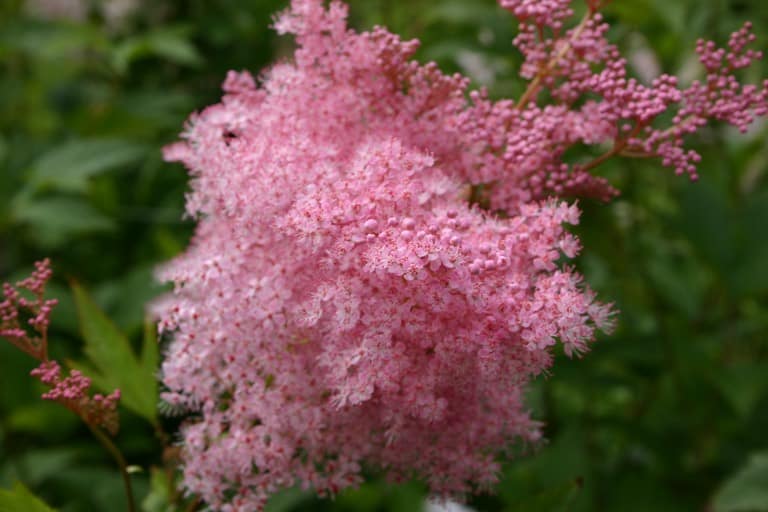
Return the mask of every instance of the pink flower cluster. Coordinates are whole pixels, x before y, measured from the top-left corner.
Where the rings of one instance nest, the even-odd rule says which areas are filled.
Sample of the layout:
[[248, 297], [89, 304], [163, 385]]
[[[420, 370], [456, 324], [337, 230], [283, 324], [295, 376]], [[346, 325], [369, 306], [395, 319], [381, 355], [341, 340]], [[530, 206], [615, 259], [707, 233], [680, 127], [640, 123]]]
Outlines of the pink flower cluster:
[[[493, 102], [482, 92], [467, 93], [468, 80], [410, 60], [418, 42], [403, 40], [381, 28], [358, 34], [346, 27], [347, 6], [334, 1], [326, 9], [320, 0], [296, 0], [276, 22], [278, 32], [295, 34], [298, 47], [292, 60], [265, 70], [260, 87], [249, 73], [229, 72], [222, 101], [191, 117], [179, 142], [165, 148], [166, 159], [185, 163], [192, 177], [186, 208], [199, 222], [189, 249], [163, 269], [160, 277], [175, 282], [175, 292], [158, 305], [162, 329], [173, 335], [162, 369], [166, 402], [198, 412], [183, 428], [185, 485], [218, 511], [258, 510], [275, 490], [299, 483], [325, 496], [361, 482], [361, 464], [384, 470], [393, 481], [420, 475], [435, 493], [461, 495], [495, 483], [500, 452], [520, 440], [537, 441], [541, 432], [522, 404], [527, 382], [551, 367], [553, 348], [559, 343], [569, 355], [586, 351], [597, 330], [611, 328], [611, 306], [599, 303], [575, 271], [560, 262], [577, 254], [581, 244], [565, 227], [579, 222], [579, 210], [561, 198], [573, 196], [613, 197], [613, 188], [588, 172], [612, 155], [657, 156], [688, 174], [693, 156], [682, 149], [682, 135], [699, 126], [698, 119], [713, 117], [742, 125], [754, 115], [765, 115], [766, 91], [745, 85], [737, 95], [721, 89], [717, 79], [707, 94], [677, 89], [674, 77], [663, 76], [648, 87], [626, 77], [625, 62], [605, 38], [606, 28], [593, 1], [581, 24], [565, 30], [571, 12], [567, 1], [502, 1], [522, 22], [518, 45], [528, 58], [522, 72], [531, 84], [522, 99]], [[703, 45], [701, 54], [709, 72], [733, 91], [731, 71], [717, 66], [724, 60], [736, 69], [757, 56], [744, 48], [748, 34], [733, 38], [728, 54]], [[609, 142], [614, 148], [591, 162], [565, 162], [568, 147]], [[659, 128], [653, 123], [675, 103], [680, 109], [673, 128]], [[553, 103], [540, 106], [536, 100], [546, 87]]]
[[[44, 299], [46, 285], [52, 276], [49, 259], [35, 262], [35, 269], [29, 277], [18, 282], [15, 287], [7, 283], [3, 284], [3, 300], [0, 304], [0, 336], [6, 339], [20, 349], [41, 362], [39, 366], [31, 371], [31, 375], [52, 388], [41, 396], [44, 400], [57, 401], [71, 410], [90, 426], [104, 428], [113, 435], [117, 433], [119, 423], [116, 409], [120, 396], [120, 391], [116, 390], [106, 396], [97, 394], [92, 397], [88, 393], [92, 381], [77, 370], [71, 370], [69, 376], [62, 378], [60, 365], [55, 361], [48, 359], [48, 328], [53, 307], [58, 303], [57, 299]], [[25, 297], [19, 289], [29, 292], [33, 298]], [[29, 328], [19, 322], [25, 318]]]
[[67, 377], [61, 378], [61, 368], [56, 361], [49, 360], [43, 362], [36, 368], [31, 371], [31, 375], [36, 377], [45, 384], [52, 388], [42, 395], [42, 399], [59, 402], [79, 416], [88, 425], [101, 427], [107, 430], [110, 434], [115, 435], [119, 427], [119, 420], [117, 412], [117, 405], [121, 395], [120, 390], [116, 389], [108, 395], [95, 394], [91, 398], [89, 391], [91, 384], [91, 380], [80, 372], [72, 369]]

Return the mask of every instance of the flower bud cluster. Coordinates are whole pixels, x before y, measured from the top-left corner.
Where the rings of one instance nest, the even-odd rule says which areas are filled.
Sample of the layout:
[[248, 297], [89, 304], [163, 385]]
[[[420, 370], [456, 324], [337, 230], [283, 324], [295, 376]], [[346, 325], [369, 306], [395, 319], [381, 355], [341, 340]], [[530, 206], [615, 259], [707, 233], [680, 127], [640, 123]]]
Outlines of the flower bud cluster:
[[117, 410], [117, 404], [120, 398], [120, 390], [115, 390], [108, 395], [95, 394], [91, 398], [89, 391], [92, 381], [77, 370], [71, 370], [68, 376], [62, 378], [60, 365], [55, 361], [49, 360], [43, 362], [36, 368], [31, 371], [31, 375], [36, 377], [43, 383], [52, 388], [42, 395], [42, 399], [59, 402], [82, 418], [86, 424], [105, 428], [110, 434], [116, 435], [119, 424]]
[[[3, 284], [3, 300], [0, 304], [0, 335], [20, 349], [40, 361], [40, 365], [31, 371], [31, 375], [36, 377], [51, 389], [41, 395], [43, 399], [59, 402], [71, 410], [91, 426], [104, 428], [113, 435], [117, 433], [118, 427], [117, 403], [120, 397], [120, 391], [116, 390], [106, 396], [98, 394], [89, 396], [91, 380], [76, 370], [71, 370], [69, 375], [62, 378], [60, 365], [55, 361], [48, 359], [48, 328], [52, 309], [57, 303], [57, 299], [44, 299], [46, 285], [52, 276], [50, 261], [46, 259], [35, 263], [35, 269], [29, 277], [18, 282], [15, 287], [7, 283]], [[19, 290], [27, 292], [32, 295], [31, 299]], [[29, 327], [21, 326], [24, 318]]]
[[[44, 299], [46, 284], [52, 276], [49, 259], [46, 259], [35, 263], [35, 269], [29, 277], [18, 282], [15, 287], [8, 283], [3, 284], [3, 299], [0, 303], [0, 337], [5, 338], [23, 351], [38, 359], [47, 359], [47, 331], [50, 321], [50, 314], [57, 303], [57, 299]], [[19, 290], [28, 292], [27, 296]]]
[[[530, 2], [518, 0], [502, 0], [501, 4], [520, 17], [520, 31], [514, 42], [525, 58], [520, 74], [531, 83], [519, 101], [491, 102], [478, 92], [473, 98], [475, 104], [464, 115], [473, 127], [477, 142], [472, 146], [487, 154], [487, 165], [472, 167], [468, 181], [487, 184], [484, 193], [492, 208], [509, 212], [526, 196], [537, 199], [553, 195], [561, 197], [593, 197], [607, 201], [619, 193], [605, 180], [591, 175], [590, 171], [612, 156], [656, 158], [679, 174], [697, 178], [696, 164], [700, 161], [699, 153], [685, 147], [685, 137], [694, 134], [711, 120], [725, 121], [744, 132], [756, 117], [768, 115], [768, 80], [760, 86], [741, 83], [735, 74], [762, 57], [762, 53], [748, 48], [756, 40], [749, 22], [733, 33], [726, 48], [718, 48], [714, 42], [699, 41], [697, 50], [707, 78], [682, 89], [675, 76], [661, 75], [646, 86], [628, 75], [626, 59], [607, 38], [609, 27], [598, 11], [598, 2], [590, 2], [582, 21], [566, 31], [562, 21], [573, 14], [560, 2]], [[611, 145], [610, 149], [591, 162], [564, 162], [566, 151], [576, 145]], [[545, 89], [552, 101], [541, 107], [536, 101]]]

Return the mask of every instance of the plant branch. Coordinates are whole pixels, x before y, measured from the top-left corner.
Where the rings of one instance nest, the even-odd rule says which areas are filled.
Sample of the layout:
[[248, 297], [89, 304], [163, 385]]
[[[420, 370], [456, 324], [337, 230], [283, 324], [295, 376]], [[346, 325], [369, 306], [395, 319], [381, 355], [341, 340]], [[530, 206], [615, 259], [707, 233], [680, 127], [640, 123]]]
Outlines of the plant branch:
[[614, 156], [618, 155], [638, 158], [643, 157], [654, 156], [646, 153], [639, 153], [630, 149], [626, 150], [630, 141], [640, 133], [648, 123], [638, 123], [627, 136], [616, 140], [612, 148], [584, 165], [579, 165], [580, 171], [589, 171], [597, 167]]
[[124, 457], [119, 449], [107, 435], [98, 428], [86, 422], [86, 424], [93, 434], [102, 445], [112, 456], [118, 465], [123, 481], [127, 500], [128, 512], [136, 512], [136, 507], [133, 494], [131, 481], [127, 469], [127, 465]]
[[574, 42], [578, 39], [592, 17], [596, 11], [591, 5], [567, 42], [548, 62], [543, 68], [541, 68], [515, 106], [519, 110], [525, 107], [533, 98], [537, 94], [542, 81], [558, 64], [562, 59], [571, 49]]

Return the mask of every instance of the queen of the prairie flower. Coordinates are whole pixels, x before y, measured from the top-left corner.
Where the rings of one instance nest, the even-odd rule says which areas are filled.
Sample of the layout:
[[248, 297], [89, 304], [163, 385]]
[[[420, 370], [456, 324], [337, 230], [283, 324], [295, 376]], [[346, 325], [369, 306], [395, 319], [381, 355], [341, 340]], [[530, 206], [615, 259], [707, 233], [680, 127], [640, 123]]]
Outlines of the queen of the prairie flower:
[[[495, 483], [500, 452], [515, 443], [539, 439], [539, 425], [530, 418], [522, 399], [528, 382], [551, 366], [553, 349], [559, 342], [568, 354], [584, 352], [598, 329], [610, 327], [611, 306], [599, 303], [575, 271], [559, 262], [579, 253], [579, 241], [563, 227], [579, 221], [579, 209], [563, 199], [581, 196], [609, 199], [617, 192], [590, 171], [613, 155], [661, 157], [665, 164], [695, 176], [696, 154], [683, 149], [683, 138], [712, 116], [742, 126], [766, 108], [766, 90], [737, 84], [730, 74], [758, 56], [745, 50], [746, 30], [733, 37], [730, 53], [703, 44], [699, 49], [709, 76], [706, 83], [679, 90], [675, 78], [664, 75], [647, 87], [627, 78], [623, 58], [605, 39], [606, 27], [593, 0], [580, 24], [568, 29], [569, 1], [502, 1], [522, 22], [516, 43], [527, 57], [522, 73], [531, 85], [520, 100], [492, 102], [481, 92], [468, 93], [468, 80], [410, 60], [418, 43], [405, 42], [381, 28], [359, 34], [346, 27], [346, 6], [335, 1], [325, 8], [320, 0], [297, 0], [275, 23], [278, 32], [295, 34], [298, 47], [292, 60], [265, 70], [258, 85], [249, 73], [229, 73], [222, 101], [191, 117], [180, 142], [166, 148], [166, 159], [183, 162], [193, 177], [186, 207], [198, 220], [197, 232], [187, 251], [163, 269], [162, 278], [176, 282], [176, 291], [159, 306], [162, 328], [173, 335], [162, 370], [166, 401], [198, 411], [183, 429], [185, 486], [218, 510], [260, 509], [271, 492], [299, 483], [327, 495], [360, 482], [363, 463], [397, 480], [421, 475], [436, 494], [463, 494]], [[591, 162], [567, 162], [563, 157], [571, 146], [608, 144], [608, 151]], [[673, 127], [658, 126], [657, 117], [677, 108]], [[540, 104], [538, 93], [546, 88], [551, 104]]]

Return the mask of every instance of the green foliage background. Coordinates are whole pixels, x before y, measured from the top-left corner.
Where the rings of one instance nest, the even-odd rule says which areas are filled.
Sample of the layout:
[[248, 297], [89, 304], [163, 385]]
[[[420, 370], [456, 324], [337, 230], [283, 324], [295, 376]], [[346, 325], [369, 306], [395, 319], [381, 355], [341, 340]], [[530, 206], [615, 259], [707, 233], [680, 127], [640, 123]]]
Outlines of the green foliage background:
[[[655, 162], [615, 160], [601, 169], [624, 193], [610, 206], [586, 202], [579, 232], [586, 250], [575, 263], [604, 300], [615, 301], [621, 312], [617, 333], [599, 340], [582, 360], [559, 359], [552, 376], [535, 383], [528, 399], [535, 416], [546, 423], [547, 444], [508, 463], [495, 495], [471, 497], [470, 505], [480, 511], [768, 511], [768, 142], [765, 122], [744, 137], [715, 125], [696, 140], [704, 159], [696, 185], [673, 175]], [[52, 257], [57, 278], [50, 294], [62, 300], [54, 315], [53, 357], [87, 361], [68, 278], [80, 281], [137, 349], [143, 333], [144, 305], [163, 291], [152, 279], [153, 267], [183, 250], [193, 227], [182, 216], [186, 176], [180, 167], [162, 163], [159, 148], [175, 138], [188, 114], [218, 100], [219, 85], [228, 69], [258, 70], [289, 53], [292, 43], [268, 30], [272, 14], [285, 6], [285, 0], [146, 0], [141, 8], [119, 25], [105, 23], [96, 1], [86, 21], [36, 20], [19, 0], [0, 1], [0, 277], [9, 281], [25, 274], [37, 258]], [[125, 507], [119, 475], [111, 462], [72, 413], [38, 399], [41, 388], [27, 376], [34, 362], [5, 343], [0, 343], [0, 488], [0, 510], [13, 510], [11, 489], [18, 480], [53, 507], [66, 511], [120, 510]], [[420, 60], [436, 60], [444, 70], [467, 72], [497, 96], [517, 96], [523, 88], [515, 73], [521, 59], [511, 45], [517, 25], [489, 0], [353, 0], [352, 22], [362, 29], [378, 22], [405, 36], [421, 38]], [[768, 7], [763, 0], [615, 0], [605, 11], [614, 26], [610, 36], [630, 54], [655, 57], [662, 70], [691, 76], [695, 39], [701, 35], [722, 41], [746, 19], [754, 21], [761, 48], [768, 46]], [[372, 474], [371, 482], [327, 502], [294, 490], [277, 496], [270, 510], [420, 511], [424, 491], [418, 483], [388, 487]], [[124, 411], [118, 442], [130, 462], [144, 468], [133, 477], [145, 511], [173, 511], [163, 472], [149, 467], [161, 465], [160, 444], [138, 406]], [[125, 369], [123, 374], [146, 380], [152, 372]], [[768, 74], [760, 65], [748, 77], [754, 82]], [[146, 363], [131, 355], [124, 358], [137, 368]], [[176, 419], [162, 418], [165, 429], [172, 432]], [[20, 487], [16, 488], [20, 500], [35, 500]], [[135, 389], [154, 389], [139, 381]]]

